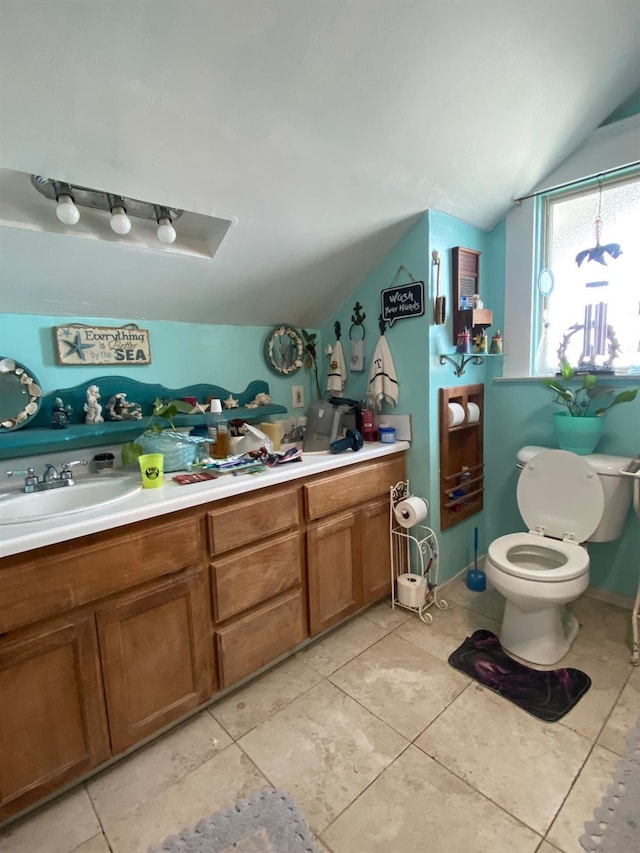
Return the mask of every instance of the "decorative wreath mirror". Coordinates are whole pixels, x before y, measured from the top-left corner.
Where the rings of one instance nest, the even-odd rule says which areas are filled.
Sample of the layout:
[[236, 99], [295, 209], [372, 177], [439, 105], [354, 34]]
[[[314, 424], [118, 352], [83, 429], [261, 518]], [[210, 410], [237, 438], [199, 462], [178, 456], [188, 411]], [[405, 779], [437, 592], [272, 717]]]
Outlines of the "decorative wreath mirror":
[[274, 329], [267, 339], [265, 347], [265, 354], [267, 362], [271, 369], [281, 375], [291, 375], [302, 367], [303, 361], [304, 344], [301, 337], [296, 330], [290, 327], [281, 326]]

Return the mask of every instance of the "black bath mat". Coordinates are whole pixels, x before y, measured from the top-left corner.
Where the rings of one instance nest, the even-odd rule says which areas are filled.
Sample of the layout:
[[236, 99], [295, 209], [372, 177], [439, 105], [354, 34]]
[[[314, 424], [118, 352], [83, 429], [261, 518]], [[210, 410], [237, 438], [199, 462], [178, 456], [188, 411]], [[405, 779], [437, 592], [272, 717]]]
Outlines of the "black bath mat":
[[591, 679], [587, 674], [577, 669], [567, 668], [545, 671], [530, 668], [514, 660], [505, 654], [496, 635], [487, 630], [479, 629], [467, 638], [462, 645], [451, 654], [448, 660], [451, 665], [520, 707], [534, 716], [547, 722], [557, 721], [570, 711], [591, 686]]

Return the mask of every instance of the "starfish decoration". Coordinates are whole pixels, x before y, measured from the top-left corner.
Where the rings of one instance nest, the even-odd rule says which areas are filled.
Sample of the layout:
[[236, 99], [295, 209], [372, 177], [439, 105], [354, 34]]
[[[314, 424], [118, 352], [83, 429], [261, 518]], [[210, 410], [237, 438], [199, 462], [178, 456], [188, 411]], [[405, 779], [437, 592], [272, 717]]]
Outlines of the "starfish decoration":
[[73, 342], [67, 341], [62, 341], [69, 349], [66, 356], [69, 356], [75, 353], [82, 361], [86, 361], [84, 350], [96, 346], [93, 344], [84, 344], [81, 340], [80, 332], [76, 332], [75, 339]]
[[234, 399], [231, 393], [228, 398], [224, 401], [224, 405], [226, 409], [238, 408], [239, 404], [238, 400]]

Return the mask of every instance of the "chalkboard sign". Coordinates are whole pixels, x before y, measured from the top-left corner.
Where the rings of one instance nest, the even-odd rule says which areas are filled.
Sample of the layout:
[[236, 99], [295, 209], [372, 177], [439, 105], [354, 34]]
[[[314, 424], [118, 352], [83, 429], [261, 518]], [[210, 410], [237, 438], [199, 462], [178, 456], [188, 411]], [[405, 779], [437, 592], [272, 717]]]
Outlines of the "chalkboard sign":
[[391, 287], [381, 291], [382, 311], [382, 317], [391, 327], [397, 320], [424, 315], [424, 281], [418, 281], [403, 285]]

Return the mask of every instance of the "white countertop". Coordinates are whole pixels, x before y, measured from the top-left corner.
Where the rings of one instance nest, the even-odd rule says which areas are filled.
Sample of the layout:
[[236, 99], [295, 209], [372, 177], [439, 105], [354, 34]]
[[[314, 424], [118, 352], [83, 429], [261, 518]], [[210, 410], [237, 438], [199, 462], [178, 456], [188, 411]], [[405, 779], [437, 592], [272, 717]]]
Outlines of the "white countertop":
[[[317, 474], [335, 470], [409, 449], [409, 443], [400, 441], [393, 444], [367, 443], [360, 451], [337, 454], [306, 454], [301, 462], [284, 464], [255, 475], [226, 475], [218, 479], [200, 483], [181, 485], [172, 480], [172, 474], [166, 474], [163, 486], [157, 489], [142, 489], [112, 504], [99, 506], [88, 510], [43, 520], [0, 525], [0, 557], [4, 557], [189, 508]], [[121, 468], [115, 475], [130, 478], [132, 484], [139, 482], [141, 474], [124, 472]]]

